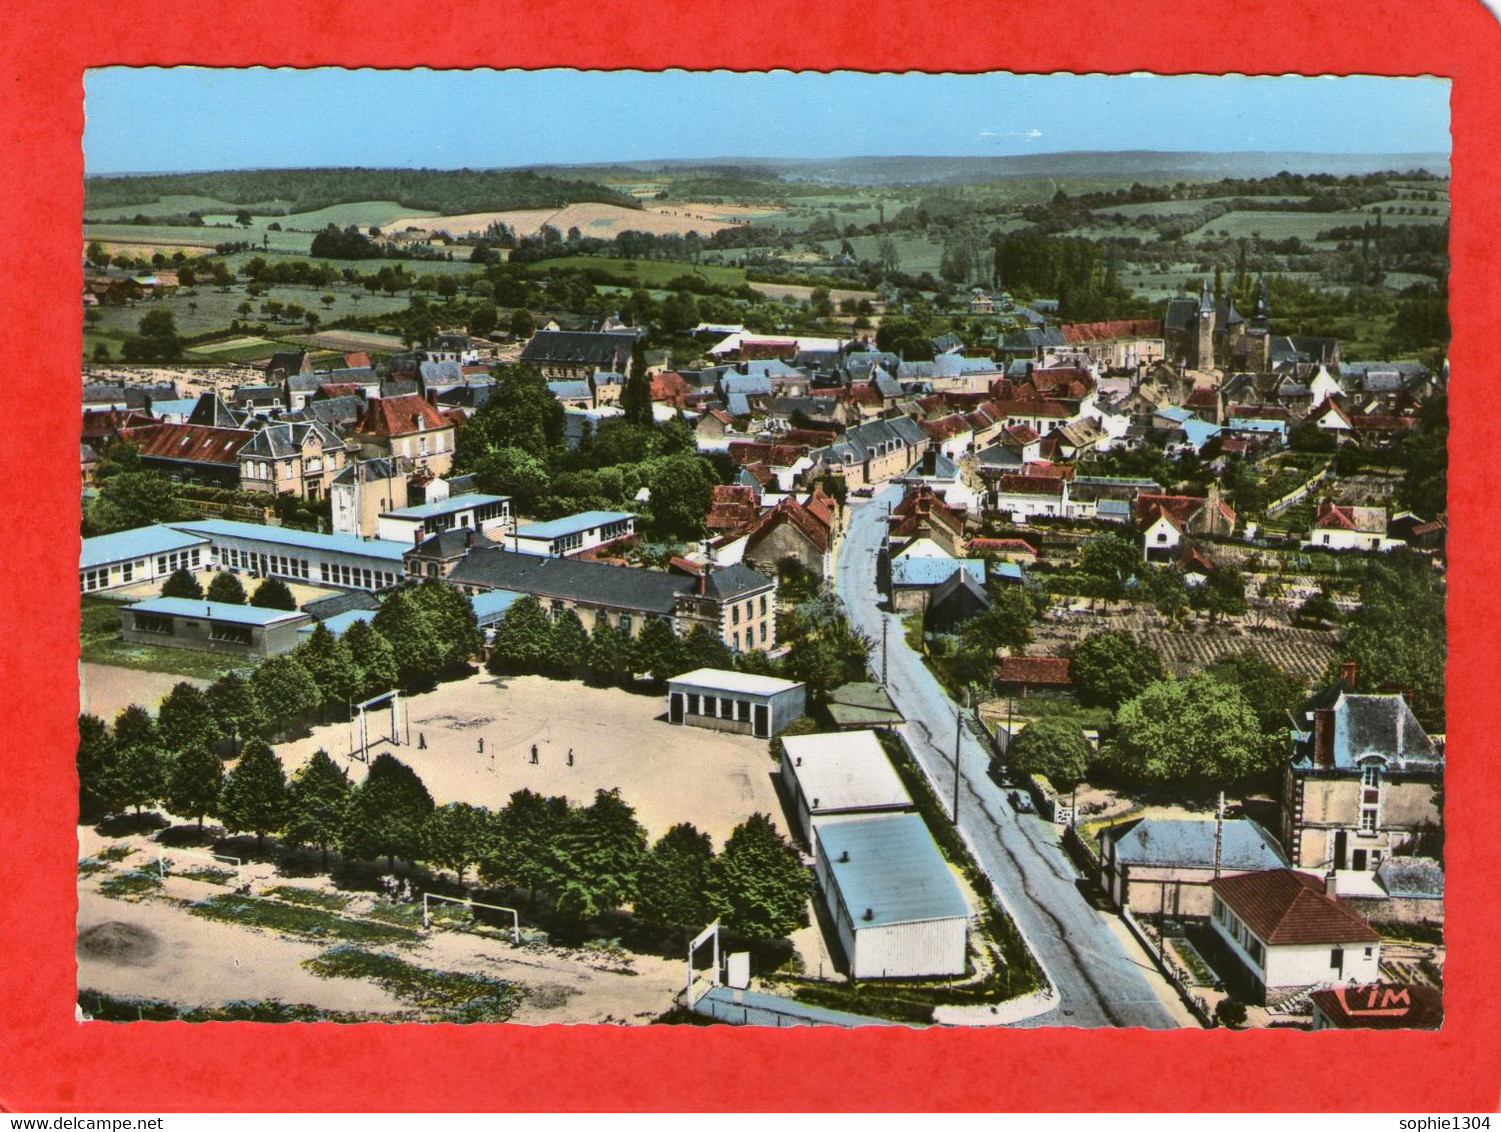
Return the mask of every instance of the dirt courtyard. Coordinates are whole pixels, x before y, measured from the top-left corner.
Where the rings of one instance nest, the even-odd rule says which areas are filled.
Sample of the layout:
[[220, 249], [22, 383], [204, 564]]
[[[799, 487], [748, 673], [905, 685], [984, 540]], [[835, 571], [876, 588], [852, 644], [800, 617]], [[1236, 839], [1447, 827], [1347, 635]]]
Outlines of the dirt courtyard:
[[[771, 778], [774, 769], [765, 740], [665, 723], [665, 699], [536, 676], [498, 678], [482, 673], [403, 701], [400, 745], [374, 741], [389, 730], [390, 712], [371, 713], [367, 724], [374, 752], [389, 752], [416, 771], [438, 804], [459, 801], [499, 809], [521, 788], [564, 796], [586, 805], [598, 790], [618, 787], [654, 840], [678, 822], [691, 822], [722, 846], [732, 829], [754, 812], [767, 812], [784, 831], [785, 824]], [[366, 765], [348, 754], [359, 744], [354, 725], [342, 723], [316, 728], [311, 736], [276, 747], [290, 774], [321, 746], [350, 771], [351, 779], [362, 779]], [[538, 765], [530, 764], [533, 745], [537, 748]]]

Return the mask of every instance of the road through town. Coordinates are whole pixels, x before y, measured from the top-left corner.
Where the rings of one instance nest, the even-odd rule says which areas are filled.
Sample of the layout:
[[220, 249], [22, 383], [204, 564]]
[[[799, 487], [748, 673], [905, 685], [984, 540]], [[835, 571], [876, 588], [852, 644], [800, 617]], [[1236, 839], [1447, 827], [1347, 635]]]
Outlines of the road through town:
[[[1168, 1028], [1176, 1024], [1144, 977], [1141, 958], [1128, 953], [1078, 887], [1078, 875], [1063, 851], [1054, 827], [1036, 817], [1014, 814], [1001, 789], [987, 775], [989, 755], [967, 726], [960, 738], [960, 824], [964, 833], [1059, 993], [1058, 1007], [1023, 1024]], [[905, 640], [901, 620], [879, 608], [875, 565], [888, 509], [900, 500], [901, 488], [892, 485], [865, 502], [851, 500], [851, 519], [837, 560], [836, 587], [856, 628], [877, 642], [873, 662], [879, 673], [883, 618], [886, 622], [886, 689], [908, 722], [908, 736], [915, 753], [947, 806], [953, 798], [953, 764], [957, 706]]]

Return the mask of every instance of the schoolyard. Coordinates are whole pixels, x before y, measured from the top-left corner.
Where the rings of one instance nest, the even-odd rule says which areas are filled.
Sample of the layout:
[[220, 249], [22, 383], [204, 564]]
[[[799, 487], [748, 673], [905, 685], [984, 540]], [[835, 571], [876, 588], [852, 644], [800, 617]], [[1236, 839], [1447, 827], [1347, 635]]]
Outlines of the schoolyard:
[[[387, 751], [414, 769], [439, 805], [457, 800], [500, 809], [518, 789], [561, 795], [586, 805], [598, 790], [618, 787], [653, 840], [679, 822], [691, 822], [721, 845], [735, 826], [757, 811], [771, 815], [780, 829], [785, 825], [770, 775], [775, 769], [764, 740], [664, 722], [665, 698], [533, 676], [499, 678], [481, 673], [402, 701], [399, 744], [375, 741], [389, 730], [390, 711], [371, 711], [367, 721], [373, 755]], [[290, 774], [320, 746], [348, 769], [352, 779], [363, 779], [365, 764], [350, 754], [358, 745], [357, 728], [343, 721], [314, 729], [312, 734], [275, 748]], [[530, 762], [534, 745], [538, 763]]]

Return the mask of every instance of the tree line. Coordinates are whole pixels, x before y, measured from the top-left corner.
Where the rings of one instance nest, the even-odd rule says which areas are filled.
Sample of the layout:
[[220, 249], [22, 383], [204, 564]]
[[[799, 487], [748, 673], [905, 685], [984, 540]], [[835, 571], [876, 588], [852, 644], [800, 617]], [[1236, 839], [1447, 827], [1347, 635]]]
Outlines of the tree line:
[[530, 907], [544, 894], [559, 915], [579, 921], [629, 903], [643, 921], [692, 929], [720, 916], [730, 930], [751, 939], [777, 939], [805, 924], [811, 876], [767, 815], [756, 813], [735, 829], [718, 855], [708, 834], [680, 823], [651, 845], [631, 806], [615, 790], [598, 792], [587, 806], [521, 789], [498, 812], [460, 802], [437, 806], [418, 774], [390, 754], [377, 755], [364, 779], [357, 783], [320, 748], [289, 777], [269, 743], [251, 739], [228, 774], [209, 743], [203, 718], [192, 706], [193, 685], [181, 684], [164, 700], [156, 720], [136, 704], [122, 711], [111, 726], [93, 715], [80, 715], [77, 765], [87, 796], [105, 811], [160, 805], [199, 824], [215, 817], [230, 834], [254, 834], [261, 849], [267, 837], [278, 837], [285, 848], [317, 847], [326, 867], [331, 849], [348, 860], [424, 862], [456, 872], [461, 885], [472, 867], [484, 883], [527, 892]]

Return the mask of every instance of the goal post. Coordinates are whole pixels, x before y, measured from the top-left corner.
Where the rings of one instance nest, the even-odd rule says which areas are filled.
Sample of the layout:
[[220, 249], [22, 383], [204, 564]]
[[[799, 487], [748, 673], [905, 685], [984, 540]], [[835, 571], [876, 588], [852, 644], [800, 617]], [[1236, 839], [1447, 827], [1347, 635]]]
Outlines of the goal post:
[[388, 742], [395, 747], [401, 745], [401, 699], [399, 690], [392, 689], [353, 706], [349, 757], [368, 763], [372, 739], [371, 713], [375, 713], [374, 744]]

